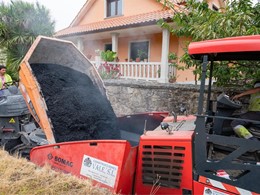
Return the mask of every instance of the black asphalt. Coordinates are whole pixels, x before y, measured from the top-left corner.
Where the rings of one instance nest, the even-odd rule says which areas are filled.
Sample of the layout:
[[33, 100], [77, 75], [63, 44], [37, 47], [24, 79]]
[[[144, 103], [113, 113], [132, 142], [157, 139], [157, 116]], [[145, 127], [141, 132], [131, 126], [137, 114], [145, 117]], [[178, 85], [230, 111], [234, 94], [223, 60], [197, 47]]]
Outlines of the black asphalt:
[[95, 139], [120, 139], [120, 134], [116, 126], [116, 117], [111, 105], [107, 98], [103, 96], [87, 75], [67, 67], [55, 64], [31, 64], [31, 67], [36, 78], [40, 86], [48, 108], [48, 112], [47, 113], [52, 123], [56, 142], [73, 141]]

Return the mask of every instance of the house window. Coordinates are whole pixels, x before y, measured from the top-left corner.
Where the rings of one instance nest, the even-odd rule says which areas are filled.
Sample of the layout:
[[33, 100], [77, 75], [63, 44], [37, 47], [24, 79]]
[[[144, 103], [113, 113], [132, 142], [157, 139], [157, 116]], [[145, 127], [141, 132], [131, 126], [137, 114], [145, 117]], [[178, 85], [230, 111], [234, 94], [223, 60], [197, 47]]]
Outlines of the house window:
[[105, 44], [104, 48], [104, 52], [105, 51], [109, 50], [112, 51], [112, 44]]
[[130, 59], [134, 60], [134, 61], [138, 58], [140, 57], [140, 60], [143, 61], [144, 59], [148, 59], [149, 45], [149, 41], [145, 41], [141, 42], [134, 42], [130, 43]]
[[107, 17], [122, 15], [122, 0], [107, 0]]

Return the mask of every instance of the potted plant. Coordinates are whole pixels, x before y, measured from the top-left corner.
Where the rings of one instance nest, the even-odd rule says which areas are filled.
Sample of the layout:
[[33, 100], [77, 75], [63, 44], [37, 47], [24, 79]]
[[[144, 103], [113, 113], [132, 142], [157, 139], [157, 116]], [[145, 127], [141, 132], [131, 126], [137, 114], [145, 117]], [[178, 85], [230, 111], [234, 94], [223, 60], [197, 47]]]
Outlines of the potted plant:
[[108, 50], [106, 51], [102, 51], [101, 53], [101, 57], [105, 62], [99, 67], [98, 71], [102, 79], [111, 79], [119, 78], [120, 76], [120, 70], [118, 66], [118, 64], [109, 63], [107, 62], [119, 61], [119, 60], [117, 56], [116, 52], [115, 52]]
[[173, 83], [176, 82], [176, 76], [172, 75], [169, 77], [169, 83]]
[[172, 83], [176, 82], [177, 77], [176, 76], [176, 70], [184, 70], [184, 67], [179, 65], [178, 64], [178, 58], [176, 54], [172, 52], [170, 52], [168, 56], [169, 68], [170, 73], [169, 74], [169, 82]]
[[168, 58], [168, 62], [171, 64], [176, 64], [177, 56], [176, 54], [171, 52], [170, 54], [169, 52]]
[[158, 77], [159, 79], [161, 75], [161, 70], [160, 67], [157, 71]]
[[136, 62], [139, 62], [145, 60], [143, 59], [147, 59], [148, 56], [146, 52], [141, 49], [138, 49], [137, 51], [137, 55]]
[[116, 52], [108, 50], [106, 51], [102, 51], [101, 54], [101, 58], [106, 62], [111, 62], [115, 60], [117, 56]]

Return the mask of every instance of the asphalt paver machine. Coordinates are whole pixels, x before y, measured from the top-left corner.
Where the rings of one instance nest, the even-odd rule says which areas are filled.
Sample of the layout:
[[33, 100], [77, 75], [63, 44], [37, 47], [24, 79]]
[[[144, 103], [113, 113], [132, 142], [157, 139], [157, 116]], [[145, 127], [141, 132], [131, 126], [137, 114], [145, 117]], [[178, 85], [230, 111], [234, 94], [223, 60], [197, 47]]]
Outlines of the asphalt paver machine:
[[[41, 37], [31, 50], [28, 59], [23, 62], [21, 69], [25, 76], [21, 79], [22, 91], [27, 103], [31, 102], [30, 111], [36, 118], [44, 132], [49, 143], [43, 146], [35, 147], [31, 150], [30, 157], [31, 161], [39, 165], [50, 164], [54, 169], [75, 175], [81, 178], [92, 179], [94, 184], [107, 188], [116, 193], [127, 194], [213, 194], [217, 195], [238, 194], [260, 194], [259, 180], [260, 172], [260, 164], [259, 160], [260, 142], [255, 140], [249, 140], [237, 137], [230, 129], [229, 122], [236, 119], [232, 114], [233, 110], [240, 108], [240, 104], [231, 100], [227, 95], [220, 94], [217, 98], [212, 95], [212, 72], [217, 65], [214, 61], [243, 60], [260, 61], [260, 35], [219, 39], [199, 42], [194, 42], [189, 45], [189, 54], [192, 58], [200, 60], [202, 72], [198, 103], [198, 111], [195, 116], [191, 115], [168, 116], [166, 112], [155, 112], [118, 117], [118, 127], [122, 139], [114, 140], [90, 140], [56, 143], [53, 134], [44, 99], [41, 95], [39, 85], [30, 70], [30, 62], [46, 61], [50, 62], [53, 57], [60, 64], [69, 65], [93, 77], [94, 81], [105, 96], [105, 89], [99, 78], [96, 69], [86, 60], [88, 68], [84, 68], [85, 57], [79, 52], [75, 52], [75, 47], [63, 41]], [[73, 53], [74, 58], [80, 58], [80, 69], [70, 59]], [[73, 52], [67, 50], [66, 55], [62, 55], [65, 46], [68, 50], [71, 46]], [[259, 125], [259, 121], [251, 121], [255, 126]], [[48, 51], [50, 45], [55, 46], [50, 48], [50, 52], [45, 53], [41, 51]], [[209, 72], [209, 78], [205, 77]]]

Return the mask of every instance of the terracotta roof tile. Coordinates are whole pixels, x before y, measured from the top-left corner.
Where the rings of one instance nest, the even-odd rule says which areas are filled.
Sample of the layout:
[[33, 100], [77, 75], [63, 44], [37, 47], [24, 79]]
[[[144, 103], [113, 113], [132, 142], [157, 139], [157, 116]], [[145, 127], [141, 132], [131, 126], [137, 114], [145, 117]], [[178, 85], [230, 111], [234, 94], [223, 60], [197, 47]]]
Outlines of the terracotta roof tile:
[[144, 23], [154, 22], [154, 23], [160, 19], [168, 19], [173, 17], [173, 12], [170, 10], [159, 10], [151, 12], [147, 13], [143, 13], [138, 15], [124, 17], [124, 16], [107, 19], [103, 21], [88, 24], [80, 26], [70, 27], [67, 28], [57, 32], [54, 37], [59, 37], [73, 35], [83, 33], [89, 33], [95, 31], [102, 31], [109, 30], [112, 28], [121, 28], [126, 27], [132, 25], [138, 25]]

